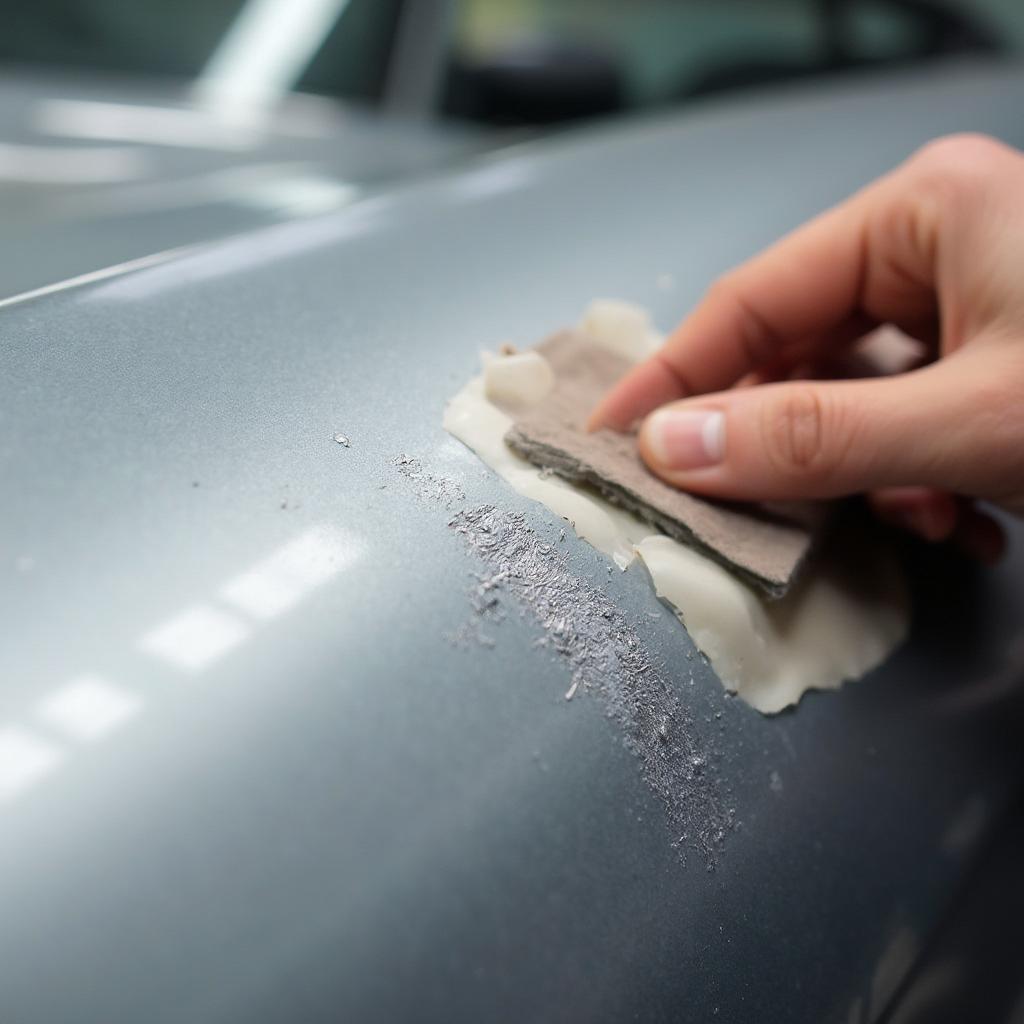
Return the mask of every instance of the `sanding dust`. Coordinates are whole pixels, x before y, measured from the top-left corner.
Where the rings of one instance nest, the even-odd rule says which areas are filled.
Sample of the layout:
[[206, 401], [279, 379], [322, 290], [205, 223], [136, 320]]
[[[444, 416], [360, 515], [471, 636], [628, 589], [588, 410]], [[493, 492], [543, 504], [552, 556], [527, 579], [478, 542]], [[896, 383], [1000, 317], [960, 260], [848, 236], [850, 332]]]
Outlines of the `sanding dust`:
[[431, 498], [440, 502], [447, 508], [451, 508], [455, 502], [465, 501], [465, 495], [461, 487], [453, 481], [433, 475], [425, 471], [420, 460], [402, 453], [394, 459], [394, 464], [399, 471], [413, 486], [420, 497]]
[[601, 588], [575, 574], [555, 543], [544, 542], [522, 513], [508, 513], [487, 505], [459, 511], [449, 522], [486, 567], [471, 589], [473, 616], [460, 635], [470, 635], [484, 623], [498, 624], [506, 617], [506, 602], [541, 628], [537, 643], [568, 664], [572, 676], [565, 700], [585, 694], [599, 698], [607, 715], [619, 725], [626, 747], [638, 758], [642, 776], [664, 806], [678, 849], [699, 851], [709, 869], [729, 831], [735, 827], [734, 812], [725, 804], [725, 788], [718, 767], [721, 755], [700, 738], [688, 711], [683, 707], [664, 667], [652, 662], [639, 635]]
[[[883, 661], [905, 636], [908, 620], [906, 588], [891, 555], [876, 545], [858, 544], [849, 550], [835, 544], [806, 567], [804, 582], [772, 605], [719, 566], [593, 493], [537, 469], [509, 449], [503, 440], [513, 420], [488, 400], [486, 378], [503, 357], [492, 356], [482, 375], [473, 379], [447, 404], [443, 425], [522, 494], [540, 502], [570, 523], [578, 534], [624, 569], [640, 555], [660, 596], [672, 604], [725, 687], [762, 712], [772, 713], [797, 702], [807, 689], [831, 689], [859, 677]], [[655, 340], [644, 312], [624, 313], [624, 303], [592, 305], [582, 324], [597, 343], [636, 360], [648, 354]]]

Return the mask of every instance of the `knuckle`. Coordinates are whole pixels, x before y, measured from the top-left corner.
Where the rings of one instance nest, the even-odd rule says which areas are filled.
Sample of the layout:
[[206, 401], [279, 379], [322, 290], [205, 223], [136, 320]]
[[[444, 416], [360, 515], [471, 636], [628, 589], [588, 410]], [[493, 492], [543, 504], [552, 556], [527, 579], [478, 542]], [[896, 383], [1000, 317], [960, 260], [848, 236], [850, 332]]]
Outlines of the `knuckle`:
[[826, 422], [826, 407], [823, 397], [812, 388], [789, 389], [776, 400], [764, 403], [761, 427], [765, 451], [773, 469], [784, 476], [805, 478], [823, 475], [827, 471]]
[[735, 305], [737, 288], [733, 270], [720, 276], [711, 283], [705, 292], [705, 301], [721, 308], [731, 308]]
[[918, 188], [942, 200], [945, 205], [969, 201], [990, 189], [993, 179], [1002, 175], [1009, 164], [1020, 158], [1011, 148], [993, 138], [982, 134], [965, 133], [941, 137], [928, 143], [919, 149], [910, 160], [910, 166], [916, 175]]
[[[922, 208], [922, 195], [919, 189], [914, 202], [897, 201], [884, 204], [873, 210], [868, 221], [872, 251], [883, 254], [893, 254], [885, 265], [890, 272], [899, 267], [899, 280], [905, 280], [910, 268], [927, 267], [933, 265], [937, 241], [936, 217], [927, 215], [927, 211]], [[873, 263], [872, 272], [877, 267]]]
[[1009, 157], [1017, 156], [1013, 149], [993, 137], [978, 133], [965, 133], [942, 136], [927, 143], [917, 150], [911, 160], [923, 166], [941, 168], [954, 171], [980, 169], [992, 170], [1001, 167]]
[[735, 270], [716, 279], [707, 291], [707, 298], [726, 315], [733, 326], [734, 337], [746, 363], [751, 366], [758, 366], [772, 358], [773, 352], [780, 346], [780, 339], [777, 333], [746, 296], [746, 292]]

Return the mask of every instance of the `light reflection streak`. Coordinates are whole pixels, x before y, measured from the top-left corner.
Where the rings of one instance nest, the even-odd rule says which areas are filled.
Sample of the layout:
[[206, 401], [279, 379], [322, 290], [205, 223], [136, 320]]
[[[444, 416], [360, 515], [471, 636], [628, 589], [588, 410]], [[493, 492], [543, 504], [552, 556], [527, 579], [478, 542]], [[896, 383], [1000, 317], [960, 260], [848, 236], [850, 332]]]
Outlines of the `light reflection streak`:
[[118, 277], [166, 262], [183, 254], [191, 247], [180, 247], [118, 264], [24, 292], [0, 300], [0, 308], [31, 301], [44, 296], [72, 290], [94, 283]]
[[[193, 675], [208, 668], [254, 634], [254, 623], [269, 620], [293, 608], [309, 594], [341, 573], [364, 553], [363, 540], [331, 524], [321, 524], [305, 530], [219, 588], [219, 598], [233, 607], [231, 612], [210, 603], [198, 603], [185, 608], [143, 634], [136, 643], [140, 650]], [[0, 726], [0, 804], [22, 795], [67, 762], [75, 746], [88, 745], [106, 739], [139, 716], [146, 703], [138, 693], [94, 672], [76, 675], [40, 699], [30, 711], [36, 724], [71, 744], [70, 748], [21, 725]]]
[[226, 602], [256, 619], [272, 618], [292, 608], [311, 590], [332, 578], [352, 563], [361, 552], [361, 546], [341, 530], [319, 525], [295, 538], [266, 559], [227, 583], [220, 592], [220, 597]]
[[319, 249], [371, 233], [387, 226], [391, 216], [394, 199], [388, 195], [358, 200], [334, 213], [307, 220], [288, 221], [232, 238], [196, 247], [182, 259], [114, 279], [85, 294], [84, 302], [136, 301], [170, 293], [181, 288], [194, 288], [198, 281], [206, 282], [242, 273], [255, 271], [289, 257], [307, 255]]
[[198, 78], [194, 91], [196, 102], [221, 116], [248, 118], [256, 116], [280, 100], [294, 85], [348, 4], [350, 0], [248, 0]]
[[139, 646], [143, 651], [156, 656], [188, 672], [197, 672], [206, 668], [249, 636], [250, 630], [240, 619], [214, 607], [200, 604], [187, 608], [140, 638]]
[[245, 150], [254, 147], [260, 140], [260, 134], [243, 125], [225, 124], [224, 120], [209, 113], [192, 109], [72, 99], [45, 99], [36, 104], [32, 119], [34, 127], [39, 133], [69, 138], [149, 143], [156, 145], [225, 151]]
[[65, 755], [57, 745], [41, 738], [31, 731], [19, 726], [0, 727], [0, 801], [6, 802], [16, 797], [47, 776], [64, 761]]
[[[208, 204], [229, 204], [268, 212], [274, 215], [306, 216], [335, 210], [354, 201], [361, 192], [356, 185], [318, 173], [309, 163], [291, 161], [286, 163], [266, 163], [223, 169], [171, 181], [143, 182], [85, 197], [70, 197], [64, 204], [64, 209], [102, 211], [118, 215], [141, 211], [149, 213]], [[3, 173], [2, 154], [0, 150], [0, 178]]]
[[234, 202], [274, 213], [286, 213], [296, 216], [309, 216], [326, 213], [340, 208], [356, 200], [361, 193], [357, 185], [309, 171], [262, 182], [255, 182], [240, 195], [234, 197]]
[[533, 162], [523, 157], [504, 157], [491, 162], [486, 162], [457, 175], [451, 181], [450, 188], [452, 196], [459, 202], [470, 202], [485, 201], [501, 194], [525, 190], [537, 179], [537, 171]]
[[122, 726], [139, 713], [143, 702], [139, 696], [94, 674], [88, 674], [73, 679], [55, 691], [37, 705], [37, 716], [45, 724], [68, 739], [87, 743], [99, 740]]
[[121, 148], [32, 146], [12, 143], [0, 143], [0, 180], [26, 182], [38, 185], [92, 185], [120, 183], [140, 178], [151, 168], [147, 156], [135, 149]]

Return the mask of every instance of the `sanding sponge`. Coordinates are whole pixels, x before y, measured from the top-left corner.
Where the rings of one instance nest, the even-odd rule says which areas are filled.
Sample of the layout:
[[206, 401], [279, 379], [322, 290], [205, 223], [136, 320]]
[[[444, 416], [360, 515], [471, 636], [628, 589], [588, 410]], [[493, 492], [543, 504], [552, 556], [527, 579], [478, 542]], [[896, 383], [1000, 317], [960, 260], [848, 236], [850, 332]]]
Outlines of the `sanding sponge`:
[[511, 448], [539, 466], [548, 468], [570, 481], [593, 486], [611, 502], [628, 509], [669, 536], [694, 546], [774, 598], [786, 593], [824, 520], [823, 506], [809, 503], [765, 506], [712, 501], [684, 493], [663, 482], [646, 468], [638, 453], [635, 436], [607, 430], [588, 433], [584, 425], [595, 404], [633, 364], [618, 355], [595, 344], [579, 331], [563, 331], [536, 346], [554, 371], [555, 383], [545, 399], [527, 407], [506, 407], [514, 422], [504, 439]]

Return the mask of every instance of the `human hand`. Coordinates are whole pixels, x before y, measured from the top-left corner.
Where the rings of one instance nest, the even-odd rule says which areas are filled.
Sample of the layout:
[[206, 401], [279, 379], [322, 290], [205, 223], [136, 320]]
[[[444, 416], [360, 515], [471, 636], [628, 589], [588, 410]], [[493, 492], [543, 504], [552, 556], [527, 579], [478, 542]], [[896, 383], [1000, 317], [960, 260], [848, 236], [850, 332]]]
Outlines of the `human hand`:
[[[640, 452], [652, 471], [675, 486], [707, 496], [748, 500], [823, 498], [865, 491], [876, 512], [934, 541], [953, 537], [986, 562], [1000, 557], [1004, 539], [998, 523], [973, 505], [978, 498], [1024, 516], [1024, 154], [983, 136], [953, 136], [930, 143], [901, 166], [716, 281], [659, 352], [630, 372], [595, 409], [589, 426], [625, 429], [646, 415], [639, 433]], [[804, 380], [874, 327], [889, 322], [926, 345], [931, 362], [910, 372], [867, 380]]]

